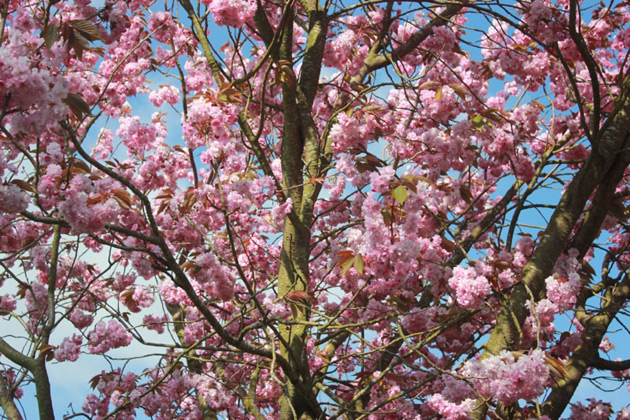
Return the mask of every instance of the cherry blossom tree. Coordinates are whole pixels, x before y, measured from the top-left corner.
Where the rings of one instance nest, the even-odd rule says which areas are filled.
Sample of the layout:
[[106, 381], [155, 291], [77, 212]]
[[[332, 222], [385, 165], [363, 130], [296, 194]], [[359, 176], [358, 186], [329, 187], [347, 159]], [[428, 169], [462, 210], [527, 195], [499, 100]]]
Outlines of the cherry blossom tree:
[[[234, 0], [5, 0], [0, 3], [0, 402], [6, 418], [22, 419], [24, 406], [37, 405], [41, 419], [52, 419], [65, 408], [56, 403], [51, 368], [61, 363], [69, 371], [82, 360], [103, 360], [108, 368], [85, 378], [83, 406], [69, 408], [65, 417], [238, 419], [558, 418], [566, 412], [576, 419], [630, 418], [630, 410], [612, 406], [603, 392], [588, 401], [575, 399], [577, 385], [591, 379], [628, 387], [630, 362], [616, 356], [613, 348], [628, 342], [626, 303], [630, 295], [628, 201], [630, 194], [630, 6], [627, 1], [527, 0], [448, 1]], [[137, 367], [130, 349], [142, 349], [145, 367]]]

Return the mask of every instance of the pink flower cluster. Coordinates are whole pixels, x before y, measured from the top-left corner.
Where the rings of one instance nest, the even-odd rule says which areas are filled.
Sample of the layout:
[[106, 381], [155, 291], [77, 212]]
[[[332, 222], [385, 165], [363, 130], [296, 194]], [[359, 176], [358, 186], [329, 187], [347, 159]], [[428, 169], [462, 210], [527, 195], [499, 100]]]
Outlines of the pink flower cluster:
[[82, 192], [69, 191], [66, 196], [64, 201], [59, 204], [59, 211], [64, 218], [72, 227], [76, 233], [87, 233], [96, 231], [103, 228], [104, 224], [112, 219], [120, 208], [114, 199], [109, 199], [105, 202], [96, 204], [92, 206], [88, 206], [88, 195]]
[[499, 355], [489, 357], [483, 360], [472, 360], [466, 363], [460, 372], [464, 376], [471, 378], [476, 388], [484, 397], [489, 398], [506, 405], [512, 404], [520, 399], [531, 400], [535, 398], [544, 391], [549, 377], [549, 370], [545, 362], [545, 353], [541, 350], [537, 349], [528, 354], [517, 354], [503, 350]]
[[81, 347], [83, 340], [81, 336], [73, 333], [72, 337], [68, 337], [64, 338], [61, 344], [55, 349], [54, 354], [55, 358], [60, 362], [67, 361], [77, 361], [80, 354]]
[[566, 277], [562, 277], [558, 275], [554, 275], [549, 277], [545, 280], [548, 299], [558, 306], [558, 311], [563, 312], [568, 310], [575, 304], [577, 297], [582, 285], [581, 283], [579, 274], [573, 272]]
[[73, 324], [76, 328], [81, 329], [89, 327], [92, 323], [94, 319], [93, 315], [86, 313], [78, 309], [74, 309], [70, 314], [69, 319]]
[[129, 155], [141, 154], [146, 151], [154, 149], [161, 143], [166, 135], [166, 130], [159, 121], [155, 121], [151, 124], [147, 124], [141, 123], [139, 117], [126, 117], [120, 118], [120, 128], [116, 131], [117, 136], [121, 138], [129, 150]]
[[214, 23], [220, 26], [227, 26], [240, 27], [252, 19], [256, 11], [257, 6], [256, 1], [252, 0], [202, 0], [202, 3], [207, 5], [214, 18]]
[[151, 91], [149, 98], [155, 106], [160, 107], [165, 102], [171, 105], [177, 104], [180, 98], [180, 93], [179, 89], [173, 86], [160, 86], [159, 91]]
[[18, 213], [27, 209], [29, 201], [28, 197], [21, 189], [14, 185], [4, 185], [0, 184], [0, 212], [11, 213]]
[[448, 281], [449, 286], [455, 291], [455, 298], [458, 304], [466, 308], [476, 308], [480, 307], [485, 299], [491, 291], [491, 284], [485, 276], [477, 274], [474, 268], [456, 267], [453, 271], [453, 275]]
[[[12, 30], [9, 34], [9, 44], [4, 44], [0, 50], [0, 109], [9, 110], [14, 113], [11, 118], [11, 129], [12, 133], [39, 134], [52, 124], [63, 118], [67, 113], [68, 107], [62, 102], [68, 96], [68, 84], [63, 76], [54, 72], [37, 62], [37, 58], [32, 63], [28, 57], [37, 57], [28, 50], [31, 43], [30, 34]], [[28, 91], [32, 94], [23, 94]]]
[[608, 420], [612, 414], [612, 408], [610, 404], [590, 397], [588, 406], [584, 406], [580, 401], [571, 405], [571, 420]]
[[471, 387], [467, 382], [456, 378], [452, 376], [444, 376], [436, 385], [443, 388], [441, 392], [432, 395], [427, 401], [430, 408], [438, 413], [448, 420], [464, 420], [468, 419], [476, 404], [476, 396]]
[[466, 420], [470, 418], [470, 415], [476, 404], [476, 400], [471, 398], [466, 399], [459, 403], [452, 402], [446, 399], [440, 394], [435, 394], [429, 398], [428, 403], [429, 407], [448, 420]]
[[215, 255], [210, 251], [199, 256], [196, 261], [195, 272], [195, 277], [199, 283], [200, 287], [211, 296], [224, 300], [228, 300], [232, 298], [234, 294], [234, 277], [225, 266], [221, 264]]
[[8, 295], [0, 295], [0, 312], [7, 311], [5, 312], [10, 312], [15, 310], [17, 306], [15, 300]]
[[88, 337], [88, 350], [93, 354], [101, 354], [113, 349], [127, 346], [132, 342], [132, 337], [121, 324], [114, 320], [110, 320], [108, 324], [103, 321], [98, 323]]
[[[225, 146], [233, 136], [232, 131], [230, 127], [237, 123], [238, 115], [238, 110], [235, 106], [228, 104], [217, 104], [202, 98], [192, 100], [188, 107], [188, 119], [183, 122], [183, 134], [188, 146], [194, 148], [206, 145], [208, 146], [210, 157], [214, 158], [219, 156]], [[215, 140], [211, 146], [207, 144], [208, 136]]]

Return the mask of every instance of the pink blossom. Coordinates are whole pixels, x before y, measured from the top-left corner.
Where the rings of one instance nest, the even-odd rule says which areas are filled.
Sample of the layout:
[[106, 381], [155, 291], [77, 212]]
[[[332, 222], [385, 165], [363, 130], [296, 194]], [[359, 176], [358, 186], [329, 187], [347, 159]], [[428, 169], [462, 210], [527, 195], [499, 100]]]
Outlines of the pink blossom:
[[74, 361], [78, 360], [80, 353], [83, 340], [81, 336], [73, 333], [73, 336], [64, 338], [61, 344], [55, 349], [54, 354], [55, 358], [60, 362], [67, 361], [75, 362]]
[[568, 310], [576, 301], [577, 297], [582, 285], [580, 279], [579, 274], [575, 273], [570, 273], [567, 278], [559, 275], [551, 276], [545, 280], [547, 291], [547, 295], [550, 301], [556, 304], [561, 312]]
[[94, 316], [90, 314], [86, 314], [86, 313], [78, 309], [74, 309], [70, 314], [69, 319], [74, 325], [76, 328], [83, 329], [89, 327], [92, 323], [94, 319]]
[[289, 197], [285, 202], [280, 205], [276, 206], [272, 209], [272, 213], [273, 221], [276, 226], [280, 227], [284, 225], [284, 217], [292, 211], [292, 201]]
[[17, 306], [15, 300], [8, 295], [0, 295], [0, 312], [11, 312], [15, 310]]
[[612, 408], [610, 404], [590, 397], [588, 406], [584, 406], [580, 401], [571, 405], [571, 420], [608, 420], [612, 413]]
[[155, 106], [160, 107], [165, 102], [171, 105], [177, 104], [180, 98], [180, 90], [173, 86], [160, 86], [159, 91], [152, 91], [150, 95], [150, 100]]
[[158, 334], [162, 334], [164, 332], [166, 323], [169, 321], [169, 317], [166, 314], [160, 317], [153, 315], [145, 315], [143, 318], [143, 324], [147, 324], [147, 329], [156, 331]]
[[255, 1], [251, 0], [203, 0], [202, 2], [208, 6], [208, 8], [213, 15], [214, 23], [220, 26], [228, 26], [239, 27], [252, 19], [256, 11], [257, 6]]
[[28, 197], [20, 188], [15, 185], [0, 185], [0, 212], [11, 213], [18, 213], [25, 210], [28, 206], [29, 201]]
[[124, 143], [128, 148], [132, 157], [134, 153], [141, 153], [158, 147], [156, 143], [162, 141], [162, 135], [164, 134], [158, 124], [145, 124], [141, 123], [139, 117], [124, 117], [120, 119], [120, 127], [115, 134], [122, 139]]
[[44, 316], [47, 312], [48, 302], [47, 295], [47, 287], [39, 281], [35, 281], [37, 282], [32, 283], [30, 289], [26, 293], [26, 304], [27, 308], [31, 313], [33, 318], [38, 319]]
[[486, 277], [477, 274], [473, 268], [456, 267], [453, 271], [453, 275], [448, 282], [449, 286], [455, 290], [455, 296], [457, 303], [466, 308], [478, 308], [491, 291], [491, 287], [490, 283]]
[[476, 400], [470, 398], [465, 400], [458, 404], [448, 401], [440, 394], [434, 394], [429, 398], [428, 403], [429, 407], [441, 415], [448, 420], [465, 420], [469, 418], [474, 408], [475, 408]]
[[630, 420], [630, 410], [624, 407], [622, 410], [617, 413], [617, 415], [616, 420]]
[[481, 360], [472, 360], [466, 363], [460, 373], [471, 378], [482, 395], [491, 398], [500, 403], [508, 405], [520, 399], [532, 400], [543, 392], [549, 377], [549, 371], [545, 361], [545, 355], [543, 351], [537, 349], [528, 354], [515, 354], [504, 350], [498, 355]]
[[112, 153], [113, 149], [113, 144], [112, 146], [113, 139], [113, 135], [112, 131], [107, 129], [103, 128], [99, 134], [96, 146], [91, 151], [93, 156], [98, 159], [104, 159]]
[[82, 233], [93, 232], [102, 229], [105, 223], [111, 221], [115, 215], [119, 207], [116, 201], [111, 199], [99, 204], [92, 206], [88, 206], [88, 195], [82, 192], [71, 191], [67, 193], [64, 201], [59, 206], [59, 211], [76, 233]]
[[101, 354], [116, 348], [128, 346], [132, 340], [131, 334], [127, 332], [121, 324], [114, 320], [110, 320], [108, 324], [102, 321], [97, 324], [92, 332], [88, 336], [88, 350], [93, 354]]
[[610, 341], [608, 337], [604, 337], [604, 339], [600, 342], [599, 349], [603, 352], [607, 353], [614, 349], [615, 347]]

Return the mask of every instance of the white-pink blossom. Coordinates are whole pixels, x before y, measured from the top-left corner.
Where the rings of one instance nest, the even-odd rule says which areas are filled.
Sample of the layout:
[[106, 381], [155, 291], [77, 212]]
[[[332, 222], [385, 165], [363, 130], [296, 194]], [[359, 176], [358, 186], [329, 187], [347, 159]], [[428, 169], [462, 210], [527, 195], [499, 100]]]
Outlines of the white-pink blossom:
[[488, 357], [482, 360], [472, 360], [467, 362], [459, 374], [470, 377], [480, 394], [503, 404], [509, 405], [520, 399], [531, 400], [535, 398], [543, 392], [549, 378], [549, 370], [545, 362], [545, 355], [543, 351], [537, 349], [528, 354], [518, 354], [504, 350], [498, 355]]

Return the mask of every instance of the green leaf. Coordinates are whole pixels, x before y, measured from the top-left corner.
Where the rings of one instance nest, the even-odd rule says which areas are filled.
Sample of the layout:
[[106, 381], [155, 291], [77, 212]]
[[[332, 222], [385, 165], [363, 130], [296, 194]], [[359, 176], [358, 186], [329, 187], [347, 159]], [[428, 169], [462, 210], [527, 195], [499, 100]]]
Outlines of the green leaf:
[[354, 258], [351, 258], [344, 263], [342, 267], [342, 271], [341, 272], [342, 276], [346, 274], [349, 269], [354, 265]]
[[442, 93], [442, 87], [439, 87], [436, 91], [435, 95], [435, 99], [438, 100], [440, 100]]
[[402, 206], [404, 203], [407, 197], [407, 188], [402, 185], [398, 185], [392, 192], [392, 194], [395, 200]]
[[479, 115], [477, 115], [472, 118], [472, 124], [475, 129], [479, 131], [481, 131], [483, 127], [483, 117]]
[[364, 262], [363, 258], [362, 258], [361, 254], [357, 254], [354, 259], [354, 266], [358, 273], [361, 275], [363, 274]]

